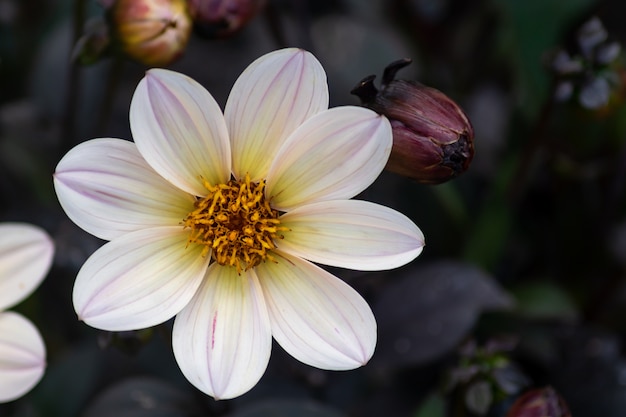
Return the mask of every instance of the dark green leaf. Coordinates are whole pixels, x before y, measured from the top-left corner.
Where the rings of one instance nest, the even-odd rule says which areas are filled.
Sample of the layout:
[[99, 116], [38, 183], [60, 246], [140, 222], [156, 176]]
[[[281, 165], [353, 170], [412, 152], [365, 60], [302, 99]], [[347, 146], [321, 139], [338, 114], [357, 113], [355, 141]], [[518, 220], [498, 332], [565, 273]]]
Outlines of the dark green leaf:
[[399, 273], [398, 278], [385, 289], [374, 308], [379, 325], [379, 343], [372, 362], [378, 365], [395, 367], [420, 364], [437, 358], [453, 350], [471, 328], [482, 311], [507, 308], [512, 307], [512, 299], [490, 276], [481, 270], [468, 264], [449, 261], [441, 261], [416, 268], [408, 268]]
[[123, 381], [111, 387], [99, 395], [88, 408], [82, 417], [189, 417], [201, 415], [194, 401], [193, 396], [163, 381], [154, 378], [144, 377], [138, 377]]
[[340, 413], [322, 405], [308, 400], [297, 401], [295, 400], [270, 400], [256, 403], [234, 413], [229, 417], [343, 417]]

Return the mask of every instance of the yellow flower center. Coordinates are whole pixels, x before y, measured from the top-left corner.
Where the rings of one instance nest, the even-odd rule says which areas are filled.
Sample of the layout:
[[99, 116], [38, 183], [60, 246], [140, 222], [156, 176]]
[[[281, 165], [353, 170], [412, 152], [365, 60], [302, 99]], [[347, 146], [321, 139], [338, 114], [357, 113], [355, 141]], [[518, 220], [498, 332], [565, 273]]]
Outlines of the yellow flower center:
[[206, 197], [198, 199], [195, 203], [195, 208], [183, 221], [184, 228], [190, 229], [188, 244], [192, 243], [204, 245], [202, 256], [206, 256], [210, 251], [214, 261], [221, 265], [235, 266], [238, 272], [252, 268], [266, 260], [275, 261], [270, 252], [276, 248], [274, 241], [284, 237], [278, 232], [288, 230], [280, 225], [279, 212], [271, 207], [264, 194], [265, 180], [256, 183], [251, 181], [247, 174], [244, 180], [231, 180], [225, 184], [212, 185], [204, 180], [204, 187], [209, 191]]

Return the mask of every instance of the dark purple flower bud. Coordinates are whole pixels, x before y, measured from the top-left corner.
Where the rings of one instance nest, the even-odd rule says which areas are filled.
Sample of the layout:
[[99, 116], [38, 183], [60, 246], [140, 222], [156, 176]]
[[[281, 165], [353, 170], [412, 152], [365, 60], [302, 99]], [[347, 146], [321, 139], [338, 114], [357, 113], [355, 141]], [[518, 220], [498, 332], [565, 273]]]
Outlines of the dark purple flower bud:
[[266, 0], [187, 0], [196, 31], [202, 36], [209, 38], [222, 38], [230, 36], [238, 32], [254, 17], [260, 12], [265, 5]]
[[385, 70], [379, 91], [374, 85], [374, 75], [365, 78], [350, 92], [361, 99], [362, 105], [384, 115], [390, 120], [393, 131], [393, 147], [386, 169], [390, 171], [416, 180], [421, 183], [438, 184], [450, 180], [467, 170], [474, 154], [473, 138], [474, 134], [470, 121], [457, 104], [443, 93], [414, 81], [394, 79], [397, 71], [411, 63], [409, 59], [392, 62]]
[[553, 388], [549, 387], [534, 389], [527, 392], [516, 400], [507, 413], [505, 417], [571, 417], [571, 414], [565, 402]]

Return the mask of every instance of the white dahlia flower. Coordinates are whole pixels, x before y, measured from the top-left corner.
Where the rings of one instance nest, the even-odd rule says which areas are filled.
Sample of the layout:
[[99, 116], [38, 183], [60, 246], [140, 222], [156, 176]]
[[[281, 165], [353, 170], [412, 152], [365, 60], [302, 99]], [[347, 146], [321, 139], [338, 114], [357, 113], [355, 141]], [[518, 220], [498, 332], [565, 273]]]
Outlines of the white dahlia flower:
[[32, 293], [45, 277], [51, 265], [54, 251], [53, 242], [43, 230], [30, 224], [14, 223], [0, 223], [0, 403], [11, 401], [22, 396], [33, 388], [42, 377], [46, 366], [46, 349], [38, 329], [27, 319], [20, 314], [5, 310], [16, 305]]
[[252, 63], [235, 82], [223, 114], [212, 96], [197, 82], [181, 74], [161, 69], [149, 70], [136, 89], [130, 108], [130, 124], [134, 142], [108, 138], [90, 140], [75, 147], [58, 163], [54, 178], [57, 195], [68, 216], [87, 232], [109, 241], [87, 260], [77, 276], [72, 299], [79, 318], [94, 328], [115, 331], [140, 329], [160, 324], [175, 316], [173, 328], [173, 352], [184, 375], [197, 388], [217, 399], [237, 397], [252, 388], [263, 375], [270, 357], [272, 337], [293, 357], [311, 366], [332, 370], [354, 369], [368, 362], [376, 344], [376, 322], [366, 301], [346, 283], [312, 263], [362, 270], [392, 269], [410, 261], [421, 253], [425, 239], [417, 226], [404, 215], [381, 205], [350, 199], [370, 185], [384, 168], [392, 146], [392, 130], [386, 118], [364, 108], [349, 106], [328, 109], [328, 90], [324, 70], [316, 59], [306, 51], [292, 48], [271, 52]]

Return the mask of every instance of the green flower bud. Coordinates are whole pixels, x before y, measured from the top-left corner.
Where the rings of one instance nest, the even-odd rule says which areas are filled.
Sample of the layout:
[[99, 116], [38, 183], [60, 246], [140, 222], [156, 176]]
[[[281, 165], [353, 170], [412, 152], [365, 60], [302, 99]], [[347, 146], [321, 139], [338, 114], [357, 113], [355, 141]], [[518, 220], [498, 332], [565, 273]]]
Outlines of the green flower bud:
[[454, 178], [467, 170], [474, 154], [474, 147], [473, 143], [474, 133], [469, 119], [456, 103], [440, 91], [410, 80], [394, 80], [396, 72], [412, 62], [408, 59], [392, 62], [385, 70], [379, 91], [374, 85], [374, 75], [365, 78], [350, 92], [361, 99], [362, 105], [384, 115], [390, 120], [393, 131], [393, 147], [386, 169], [393, 172], [427, 184], [439, 184]]
[[87, 23], [83, 34], [78, 40], [73, 50], [72, 59], [76, 62], [82, 65], [90, 65], [97, 62], [109, 53], [111, 41], [110, 37], [109, 28], [107, 24], [103, 18], [99, 17], [91, 19]]

